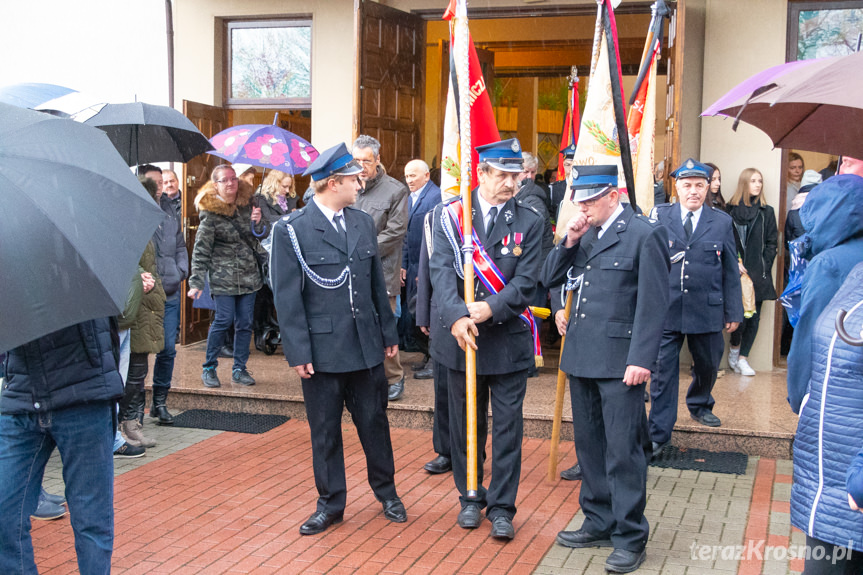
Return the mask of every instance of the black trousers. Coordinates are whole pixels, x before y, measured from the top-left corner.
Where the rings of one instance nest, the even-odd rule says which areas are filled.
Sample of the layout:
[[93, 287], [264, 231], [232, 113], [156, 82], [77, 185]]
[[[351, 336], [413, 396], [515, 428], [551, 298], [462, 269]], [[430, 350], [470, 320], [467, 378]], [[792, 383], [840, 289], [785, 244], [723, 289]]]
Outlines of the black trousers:
[[432, 360], [434, 367], [434, 385], [435, 397], [433, 421], [433, 443], [434, 451], [439, 455], [449, 458], [451, 457], [450, 423], [449, 412], [448, 381], [448, 368], [436, 361]]
[[649, 532], [649, 526], [644, 514], [646, 499], [647, 460], [649, 448], [648, 430], [643, 398], [644, 384], [629, 387], [619, 379], [601, 379], [579, 378], [570, 376], [570, 385], [576, 453], [582, 469], [583, 477], [579, 498], [585, 517], [582, 527], [590, 533], [609, 536], [615, 548], [640, 553], [645, 547]]
[[803, 575], [858, 575], [863, 572], [863, 553], [842, 547], [833, 545], [807, 535], [806, 544], [809, 549], [810, 557], [805, 560]]
[[651, 408], [649, 416], [649, 428], [651, 441], [662, 443], [670, 440], [673, 428], [677, 418], [680, 368], [679, 357], [684, 338], [686, 339], [693, 361], [691, 372], [692, 379], [686, 395], [687, 406], [693, 415], [700, 416], [712, 411], [715, 401], [711, 395], [724, 349], [724, 343], [722, 332], [699, 334], [683, 334], [679, 332], [663, 331], [656, 368], [652, 372], [650, 389], [651, 399]]
[[317, 372], [309, 379], [302, 380], [305, 408], [311, 432], [311, 436], [315, 482], [319, 495], [317, 510], [329, 513], [339, 513], [345, 509], [347, 493], [342, 433], [342, 418], [343, 408], [347, 408], [351, 415], [366, 457], [368, 481], [377, 499], [381, 501], [397, 498], [394, 482], [394, 459], [388, 421], [386, 413], [388, 388], [383, 366], [382, 364], [370, 369], [344, 373], [327, 373]]
[[750, 318], [744, 318], [737, 330], [730, 334], [730, 345], [734, 347], [740, 346], [740, 355], [744, 357], [748, 357], [757, 335], [760, 322], [762, 301], [755, 301], [755, 307], [756, 313]]
[[[491, 520], [502, 515], [512, 519], [516, 512], [515, 504], [520, 477], [523, 430], [523, 418], [522, 407], [526, 390], [527, 370], [497, 375], [478, 375], [476, 383], [478, 468], [477, 473], [478, 492], [476, 499], [467, 499], [467, 457], [465, 385], [465, 372], [448, 369], [448, 377], [451, 453], [454, 480], [459, 493], [462, 506], [472, 503], [487, 507], [486, 516]], [[487, 491], [483, 486], [483, 469], [488, 431], [488, 413], [489, 399], [492, 407], [492, 476]]]

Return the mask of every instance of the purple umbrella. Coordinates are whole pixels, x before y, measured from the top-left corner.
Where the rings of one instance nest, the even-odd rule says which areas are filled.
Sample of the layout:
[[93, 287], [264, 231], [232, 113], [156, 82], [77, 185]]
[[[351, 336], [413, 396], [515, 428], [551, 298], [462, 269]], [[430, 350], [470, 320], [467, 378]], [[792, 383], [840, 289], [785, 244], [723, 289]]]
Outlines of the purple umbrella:
[[306, 140], [289, 131], [273, 125], [241, 125], [226, 129], [212, 137], [210, 141], [216, 149], [207, 153], [220, 157], [233, 163], [241, 163], [254, 165], [267, 169], [273, 169], [292, 174], [301, 174], [320, 153]]
[[768, 69], [739, 85], [707, 109], [701, 116], [722, 115], [735, 118], [734, 129], [741, 120], [765, 131], [776, 147], [797, 149], [830, 154], [863, 158], [863, 138], [860, 138], [859, 128], [863, 123], [863, 99], [859, 96], [863, 90], [863, 52], [857, 52], [846, 56], [793, 62]]

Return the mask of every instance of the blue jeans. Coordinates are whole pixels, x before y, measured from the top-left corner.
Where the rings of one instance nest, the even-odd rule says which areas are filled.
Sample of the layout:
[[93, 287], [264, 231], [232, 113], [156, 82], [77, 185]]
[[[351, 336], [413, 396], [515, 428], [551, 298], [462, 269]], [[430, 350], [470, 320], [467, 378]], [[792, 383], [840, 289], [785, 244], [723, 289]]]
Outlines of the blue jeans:
[[233, 323], [235, 330], [234, 343], [233, 370], [242, 370], [246, 368], [246, 363], [250, 354], [250, 346], [252, 335], [252, 324], [255, 296], [254, 292], [249, 294], [239, 295], [218, 295], [213, 297], [216, 305], [214, 322], [210, 325], [207, 341], [206, 361], [203, 365], [204, 369], [215, 368], [218, 364], [218, 352], [224, 344], [227, 330]]
[[32, 543], [30, 516], [36, 511], [45, 466], [56, 445], [63, 461], [63, 475], [80, 573], [89, 575], [110, 573], [114, 533], [113, 489], [113, 441], [116, 424], [115, 404], [112, 400], [82, 404], [50, 412], [0, 415], [0, 574], [37, 574]]
[[167, 300], [165, 304], [164, 325], [164, 349], [156, 355], [153, 370], [153, 387], [166, 387], [170, 389], [176, 353], [175, 347], [180, 323], [180, 309], [182, 300], [178, 293], [172, 298]]

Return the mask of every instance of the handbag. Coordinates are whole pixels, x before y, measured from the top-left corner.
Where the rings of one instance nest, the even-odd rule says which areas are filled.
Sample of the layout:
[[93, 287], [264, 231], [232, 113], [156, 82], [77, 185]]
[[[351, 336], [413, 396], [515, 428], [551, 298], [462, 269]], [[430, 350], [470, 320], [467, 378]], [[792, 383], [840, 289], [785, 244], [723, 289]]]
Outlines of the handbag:
[[269, 258], [268, 254], [258, 252], [242, 231], [242, 229], [233, 217], [228, 219], [235, 228], [243, 241], [251, 251], [257, 264], [259, 271], [263, 280], [266, 285], [270, 286], [269, 277]]
[[740, 278], [742, 293], [742, 300], [744, 312], [744, 318], [748, 319], [754, 316], [756, 312], [755, 294], [754, 285], [748, 273], [743, 273]]

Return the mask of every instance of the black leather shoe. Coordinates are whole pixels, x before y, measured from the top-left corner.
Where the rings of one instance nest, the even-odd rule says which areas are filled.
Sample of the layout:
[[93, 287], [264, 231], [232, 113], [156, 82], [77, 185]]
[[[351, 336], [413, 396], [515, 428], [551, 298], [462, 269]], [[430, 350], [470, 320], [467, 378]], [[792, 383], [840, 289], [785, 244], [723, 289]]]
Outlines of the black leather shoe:
[[652, 442], [652, 457], [655, 458], [659, 457], [667, 446], [670, 445], [670, 440], [660, 443]]
[[582, 480], [583, 476], [581, 468], [578, 462], [577, 464], [570, 468], [560, 472], [560, 476], [562, 479], [570, 481]]
[[210, 388], [216, 388], [220, 387], [220, 382], [215, 368], [205, 368], [202, 373], [202, 381], [204, 386]]
[[431, 358], [427, 355], [419, 362], [411, 365], [411, 370], [415, 372], [424, 370], [428, 367], [430, 367], [428, 364]]
[[312, 535], [320, 533], [324, 531], [330, 526], [341, 522], [343, 518], [343, 513], [329, 513], [317, 511], [301, 526], [299, 531], [301, 535]]
[[220, 348], [219, 353], [219, 357], [224, 358], [229, 358], [227, 359], [233, 358], [233, 350], [232, 346], [225, 345]]
[[629, 573], [637, 570], [646, 559], [646, 551], [634, 552], [622, 549], [614, 549], [605, 562], [605, 570], [612, 573]]
[[398, 400], [402, 397], [404, 390], [404, 377], [398, 382], [389, 386], [388, 393], [388, 401], [394, 401]]
[[692, 419], [698, 422], [703, 425], [711, 427], [721, 427], [721, 420], [711, 412], [705, 412], [704, 414], [700, 415], [691, 414]]
[[413, 375], [413, 379], [419, 380], [432, 379], [434, 378], [434, 370], [432, 367], [428, 367], [420, 371], [418, 371]]
[[556, 540], [558, 544], [566, 547], [573, 548], [606, 547], [610, 547], [613, 545], [607, 535], [596, 535], [583, 529], [575, 531], [562, 531], [558, 533]]
[[451, 458], [440, 455], [423, 466], [425, 470], [432, 474], [440, 474], [448, 472], [452, 470]]
[[468, 504], [459, 512], [457, 520], [458, 525], [464, 529], [474, 529], [480, 526], [481, 520], [481, 511], [478, 505], [474, 504]]
[[515, 534], [513, 525], [511, 519], [505, 516], [497, 516], [492, 521], [491, 537], [498, 539], [512, 540]]
[[407, 521], [407, 515], [406, 510], [402, 502], [399, 498], [396, 498], [383, 502], [383, 506], [384, 516], [389, 520], [396, 523], [403, 523]]

